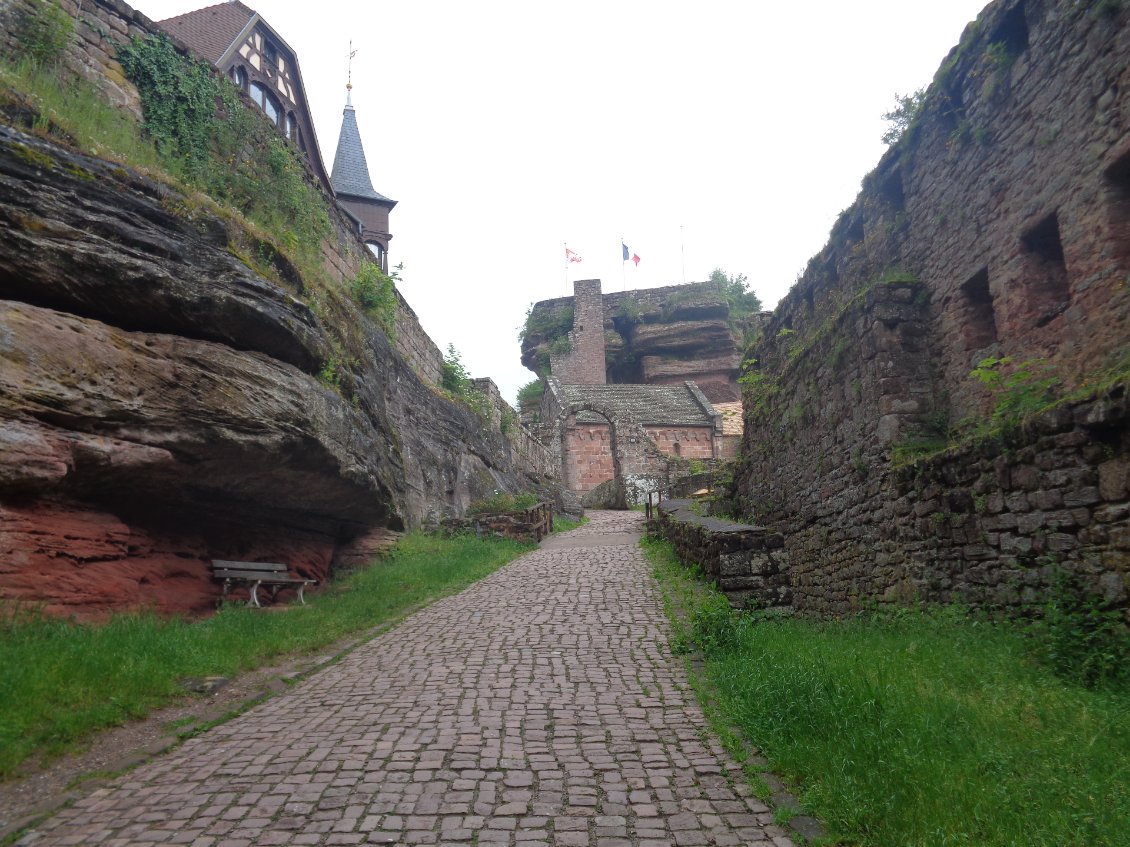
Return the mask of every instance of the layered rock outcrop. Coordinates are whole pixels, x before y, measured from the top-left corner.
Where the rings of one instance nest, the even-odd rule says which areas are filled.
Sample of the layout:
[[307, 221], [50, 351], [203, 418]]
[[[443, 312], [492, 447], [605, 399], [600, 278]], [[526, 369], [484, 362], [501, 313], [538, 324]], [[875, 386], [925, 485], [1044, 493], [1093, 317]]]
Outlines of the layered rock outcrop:
[[[744, 337], [762, 318], [750, 315], [736, 320], [719, 284], [706, 282], [602, 295], [604, 350], [600, 353], [608, 383], [678, 385], [689, 379], [695, 382], [712, 403], [739, 400], [737, 379]], [[537, 302], [531, 310], [522, 347], [522, 364], [543, 376], [548, 372], [555, 343], [573, 329], [574, 297]], [[567, 382], [571, 381], [556, 371], [552, 372]]]
[[[498, 489], [516, 491], [536, 482], [502, 435], [465, 406], [443, 397], [400, 356], [383, 331], [339, 291], [312, 292], [299, 274], [277, 255], [270, 280], [232, 255], [249, 236], [211, 204], [114, 164], [71, 153], [55, 144], [0, 126], [0, 596], [43, 604], [48, 612], [86, 617], [119, 608], [150, 606], [164, 612], [196, 612], [211, 607], [219, 590], [208, 578], [209, 558], [282, 560], [298, 573], [323, 580], [339, 550], [383, 527], [400, 528], [463, 513], [470, 501]], [[336, 256], [347, 267], [351, 248], [347, 241]], [[326, 364], [344, 358], [330, 381]]]

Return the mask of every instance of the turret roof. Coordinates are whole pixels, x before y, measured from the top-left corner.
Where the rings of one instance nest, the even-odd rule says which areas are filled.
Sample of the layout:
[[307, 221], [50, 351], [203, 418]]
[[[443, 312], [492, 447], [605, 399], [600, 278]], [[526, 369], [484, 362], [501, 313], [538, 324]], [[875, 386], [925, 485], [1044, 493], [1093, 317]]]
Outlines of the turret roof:
[[331, 182], [335, 192], [339, 195], [373, 200], [393, 205], [397, 202], [380, 194], [373, 188], [362, 143], [357, 124], [354, 108], [347, 103], [343, 115], [343, 119], [331, 175]]

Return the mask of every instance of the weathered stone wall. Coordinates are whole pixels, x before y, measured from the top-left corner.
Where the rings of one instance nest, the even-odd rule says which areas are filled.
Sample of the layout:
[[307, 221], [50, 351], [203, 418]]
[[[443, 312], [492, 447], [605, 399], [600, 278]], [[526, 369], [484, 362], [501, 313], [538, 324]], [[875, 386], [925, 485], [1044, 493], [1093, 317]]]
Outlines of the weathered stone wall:
[[[1104, 4], [1001, 0], [988, 7], [943, 64], [911, 129], [864, 181], [862, 194], [834, 226], [830, 240], [775, 312], [750, 356], [757, 364], [746, 373], [744, 455], [735, 483], [746, 513], [784, 533], [791, 557], [793, 598], [799, 608], [838, 614], [871, 599], [962, 599], [1008, 606], [1046, 590], [1054, 566], [1074, 571], [1111, 602], [1125, 603], [1125, 495], [1108, 481], [1125, 457], [1125, 414], [1094, 411], [1120, 399], [1065, 407], [1075, 417], [1025, 428], [1006, 445], [968, 448], [895, 472], [891, 465], [938, 443], [960, 420], [983, 421], [1000, 397], [969, 375], [986, 356], [1046, 360], [1061, 380], [1059, 392], [1084, 391], [1100, 370], [1126, 368], [1130, 332], [1130, 109], [1130, 9]], [[1111, 498], [1096, 493], [1101, 472]]]
[[[135, 37], [143, 37], [160, 30], [145, 15], [116, 0], [58, 0], [59, 7], [74, 19], [74, 36], [60, 58], [61, 66], [91, 83], [113, 104], [131, 112], [139, 120], [141, 116], [141, 105], [136, 89], [125, 77], [123, 70], [116, 58], [117, 47]], [[27, 16], [39, 3], [35, 0], [9, 0], [0, 6], [0, 51], [6, 56], [18, 56], [21, 51], [19, 36]]]
[[789, 579], [789, 553], [785, 551], [783, 537], [762, 527], [739, 523], [698, 514], [692, 500], [672, 499], [660, 503], [650, 526], [652, 531], [670, 541], [681, 561], [698, 565], [735, 606], [786, 612], [792, 609], [792, 592]]
[[[578, 423], [565, 431], [568, 477], [573, 491], [583, 495], [602, 483], [613, 479], [614, 473], [610, 428], [608, 424]], [[680, 457], [687, 460], [712, 460], [713, 430], [709, 427], [663, 427], [645, 426], [644, 431], [662, 457]], [[624, 473], [631, 475], [645, 475], [645, 470], [630, 462]], [[669, 474], [665, 469], [662, 475], [665, 479]]]
[[710, 427], [697, 427], [677, 426], [667, 427], [645, 426], [645, 431], [663, 454], [670, 456], [676, 456], [686, 459], [708, 460], [714, 458], [714, 430]]
[[461, 518], [444, 519], [441, 526], [448, 533], [466, 532], [521, 541], [539, 542], [553, 531], [553, 505], [548, 502], [542, 502], [529, 509], [514, 512], [474, 515]]
[[570, 489], [581, 495], [614, 478], [614, 463], [612, 449], [610, 427], [606, 424], [577, 424], [565, 429], [565, 462], [567, 466], [565, 478], [569, 481]]
[[491, 427], [498, 430], [505, 440], [506, 448], [515, 456], [517, 464], [532, 474], [548, 480], [558, 480], [561, 475], [561, 461], [559, 451], [550, 448], [532, 431], [521, 422], [518, 413], [506, 402], [496, 384], [489, 377], [472, 379], [473, 389], [487, 398]]

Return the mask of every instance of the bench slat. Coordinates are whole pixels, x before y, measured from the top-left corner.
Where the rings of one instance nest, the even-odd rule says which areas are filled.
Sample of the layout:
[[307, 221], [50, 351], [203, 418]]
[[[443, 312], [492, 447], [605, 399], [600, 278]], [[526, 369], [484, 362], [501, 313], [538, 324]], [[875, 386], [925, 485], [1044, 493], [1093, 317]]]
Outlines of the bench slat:
[[[304, 590], [307, 585], [317, 584], [317, 580], [313, 579], [289, 576], [287, 565], [281, 563], [259, 562], [246, 562], [222, 560], [212, 560], [213, 577], [223, 581], [225, 597], [233, 580], [252, 582], [250, 605], [259, 606], [258, 589], [260, 585], [271, 586], [281, 586], [292, 585], [297, 586], [299, 602], [304, 605]], [[272, 599], [279, 589], [274, 587], [272, 594]]]

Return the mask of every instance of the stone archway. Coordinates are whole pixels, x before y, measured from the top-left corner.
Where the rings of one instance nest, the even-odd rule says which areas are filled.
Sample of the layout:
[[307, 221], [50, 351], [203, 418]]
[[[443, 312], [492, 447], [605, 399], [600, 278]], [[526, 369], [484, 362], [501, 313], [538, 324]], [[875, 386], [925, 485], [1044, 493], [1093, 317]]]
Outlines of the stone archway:
[[659, 454], [654, 443], [638, 420], [631, 414], [591, 400], [567, 402], [556, 415], [555, 424], [557, 440], [561, 453], [562, 480], [565, 487], [579, 495], [584, 493], [575, 475], [582, 463], [576, 438], [576, 416], [582, 412], [589, 412], [604, 419], [608, 426], [608, 447], [611, 457], [611, 476], [615, 489], [616, 508], [627, 508], [629, 497], [629, 479], [637, 477], [648, 463], [645, 455], [650, 451]]

